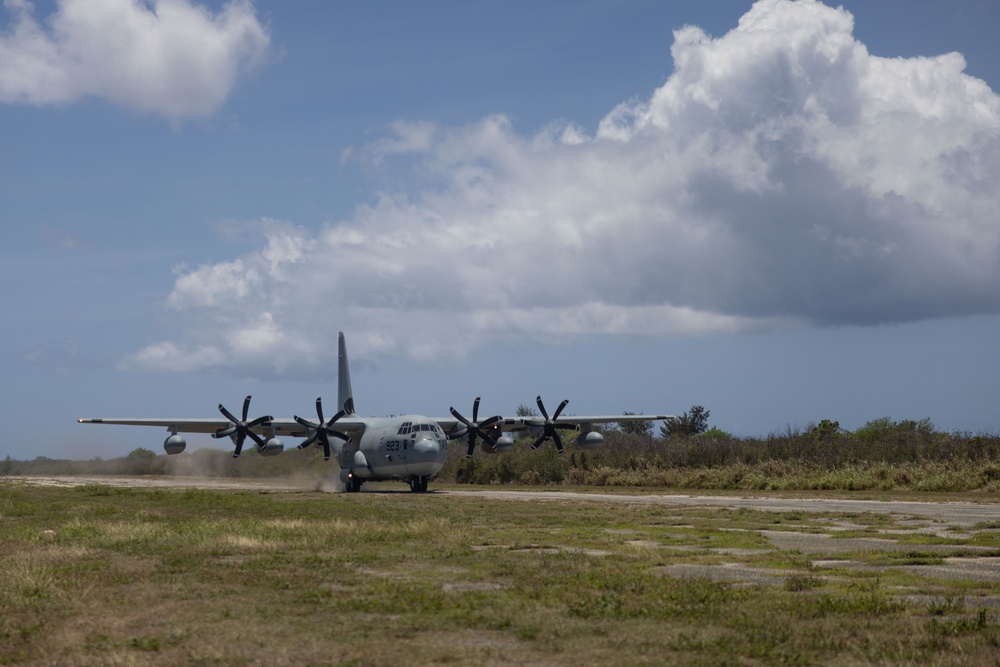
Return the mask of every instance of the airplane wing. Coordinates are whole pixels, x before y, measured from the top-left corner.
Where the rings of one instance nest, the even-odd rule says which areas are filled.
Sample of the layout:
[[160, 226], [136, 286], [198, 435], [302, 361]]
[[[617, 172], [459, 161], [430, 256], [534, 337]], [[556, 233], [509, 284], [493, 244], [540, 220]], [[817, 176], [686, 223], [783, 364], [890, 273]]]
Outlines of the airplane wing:
[[[581, 429], [596, 424], [628, 422], [662, 421], [676, 419], [674, 415], [571, 415], [552, 418], [551, 422], [556, 425]], [[504, 431], [511, 432], [525, 430], [535, 427], [543, 427], [547, 421], [543, 416], [503, 417]]]
[[[212, 433], [227, 428], [231, 424], [228, 420], [218, 419], [197, 419], [187, 418], [169, 419], [147, 418], [82, 418], [77, 420], [80, 424], [105, 424], [143, 426], [154, 426], [163, 427], [173, 432], [200, 433]], [[253, 431], [260, 432], [259, 426]]]
[[[294, 420], [288, 419], [276, 419], [271, 421], [271, 427], [263, 427], [264, 432], [270, 433], [270, 428], [274, 428], [274, 433], [279, 436], [306, 437], [310, 434], [307, 428]], [[345, 416], [337, 420], [333, 426], [336, 430], [341, 431], [353, 437], [357, 436], [364, 432], [365, 428], [365, 422], [363, 418]]]
[[475, 431], [480, 427], [491, 425], [495, 430], [499, 425], [504, 432], [511, 432], [542, 429], [546, 427], [564, 429], [572, 428], [590, 432], [594, 424], [659, 421], [678, 419], [672, 415], [636, 415], [632, 414], [614, 415], [582, 415], [560, 416], [570, 401], [562, 401], [550, 418], [541, 397], [535, 399], [541, 415], [507, 417], [501, 416], [490, 417], [480, 422], [478, 417], [480, 402], [479, 396], [474, 400], [471, 421], [464, 417], [452, 407], [453, 418], [436, 418], [435, 420], [443, 431], [448, 435], [459, 434], [470, 428]]
[[[562, 416], [552, 419], [552, 423], [558, 426], [583, 430], [587, 430], [595, 424], [631, 422], [664, 421], [678, 419], [673, 415], [578, 415]], [[515, 432], [544, 427], [546, 421], [544, 417], [538, 416], [523, 416], [509, 417], [501, 416], [497, 424], [501, 425], [504, 432]], [[433, 418], [445, 434], [449, 435], [460, 432], [466, 427], [456, 419], [450, 418]], [[343, 422], [337, 421], [338, 425]]]
[[468, 438], [467, 458], [472, 458], [477, 440], [482, 440], [481, 449], [488, 453], [500, 453], [508, 451], [514, 446], [514, 439], [502, 434], [527, 430], [535, 439], [531, 449], [536, 449], [547, 440], [553, 440], [559, 453], [564, 452], [564, 445], [559, 430], [576, 430], [581, 434], [573, 440], [577, 446], [587, 449], [598, 447], [604, 443], [604, 435], [594, 429], [595, 424], [662, 421], [677, 418], [670, 415], [636, 415], [632, 414], [614, 415], [582, 415], [560, 416], [569, 402], [564, 400], [550, 417], [540, 396], [536, 399], [541, 415], [521, 415], [513, 417], [493, 416], [479, 421], [478, 413], [480, 398], [476, 398], [473, 405], [472, 420], [468, 420], [452, 407], [451, 411], [454, 419], [440, 418], [435, 420], [450, 439]]
[[[162, 427], [173, 433], [202, 433], [211, 434], [229, 427], [233, 424], [229, 420], [212, 418], [208, 419], [188, 418], [167, 419], [151, 418], [78, 418], [79, 423], [145, 426], [155, 426]], [[251, 427], [251, 431], [263, 437], [276, 436], [307, 437], [309, 434], [306, 427], [292, 419], [276, 419]], [[335, 429], [353, 436], [364, 431], [365, 425], [363, 419], [348, 417], [342, 417], [335, 422]]]

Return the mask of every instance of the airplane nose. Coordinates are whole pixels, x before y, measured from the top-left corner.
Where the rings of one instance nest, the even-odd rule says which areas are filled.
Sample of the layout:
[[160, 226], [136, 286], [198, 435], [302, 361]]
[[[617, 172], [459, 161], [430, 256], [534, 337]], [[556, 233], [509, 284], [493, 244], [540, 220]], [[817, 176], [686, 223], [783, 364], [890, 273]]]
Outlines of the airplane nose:
[[433, 439], [425, 438], [416, 441], [412, 446], [412, 450], [420, 459], [427, 460], [435, 460], [442, 450], [440, 443]]
[[406, 466], [408, 473], [415, 476], [424, 477], [432, 477], [438, 473], [444, 464], [446, 456], [446, 451], [443, 443], [431, 438], [421, 438], [411, 444]]

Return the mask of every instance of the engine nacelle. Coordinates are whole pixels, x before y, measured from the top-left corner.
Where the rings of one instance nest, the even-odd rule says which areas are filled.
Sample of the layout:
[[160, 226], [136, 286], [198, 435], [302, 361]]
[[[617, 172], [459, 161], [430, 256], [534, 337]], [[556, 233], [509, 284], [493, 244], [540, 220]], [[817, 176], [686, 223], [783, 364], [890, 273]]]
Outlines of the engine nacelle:
[[605, 441], [604, 437], [600, 432], [594, 431], [582, 432], [575, 440], [574, 444], [581, 449], [586, 450], [596, 449], [603, 445]]
[[485, 441], [481, 442], [480, 446], [480, 450], [488, 454], [496, 454], [505, 453], [511, 450], [514, 445], [514, 440], [508, 436], [502, 436], [495, 439], [496, 446], [492, 447]]
[[163, 445], [165, 452], [169, 455], [174, 455], [182, 453], [186, 447], [186, 441], [184, 437], [176, 434], [172, 434], [164, 441]]
[[283, 442], [279, 438], [275, 437], [266, 441], [263, 446], [258, 446], [257, 449], [259, 454], [263, 456], [275, 456], [282, 453], [284, 448]]

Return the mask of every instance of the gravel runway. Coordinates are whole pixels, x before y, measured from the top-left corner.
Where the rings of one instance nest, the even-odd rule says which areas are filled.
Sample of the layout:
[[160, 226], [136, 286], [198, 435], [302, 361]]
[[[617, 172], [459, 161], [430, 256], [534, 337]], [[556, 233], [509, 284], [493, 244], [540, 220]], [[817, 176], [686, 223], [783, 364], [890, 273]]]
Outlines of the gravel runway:
[[[933, 521], [942, 525], [967, 528], [978, 525], [993, 524], [1000, 529], [1000, 502], [939, 502], [856, 500], [819, 498], [776, 498], [763, 495], [729, 496], [713, 496], [662, 494], [623, 494], [552, 490], [462, 489], [432, 489], [431, 494], [530, 501], [567, 502], [632, 503], [682, 507], [711, 507], [744, 508], [780, 512], [829, 513], [889, 513], [898, 517]], [[315, 479], [269, 479], [177, 477], [53, 476], [49, 477], [23, 477], [9, 478], [31, 484], [69, 487], [91, 484], [153, 488], [187, 488], [271, 491], [332, 491], [332, 483]], [[405, 486], [389, 483], [366, 486], [365, 492], [409, 492]]]

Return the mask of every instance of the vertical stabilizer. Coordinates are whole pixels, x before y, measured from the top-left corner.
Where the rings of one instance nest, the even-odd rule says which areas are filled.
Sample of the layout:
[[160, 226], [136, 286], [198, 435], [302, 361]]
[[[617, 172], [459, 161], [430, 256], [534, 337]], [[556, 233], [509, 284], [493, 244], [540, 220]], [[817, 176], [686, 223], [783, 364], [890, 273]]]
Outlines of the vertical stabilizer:
[[338, 402], [339, 408], [349, 415], [355, 415], [354, 402], [351, 383], [344, 333], [339, 331], [339, 355], [338, 378]]

